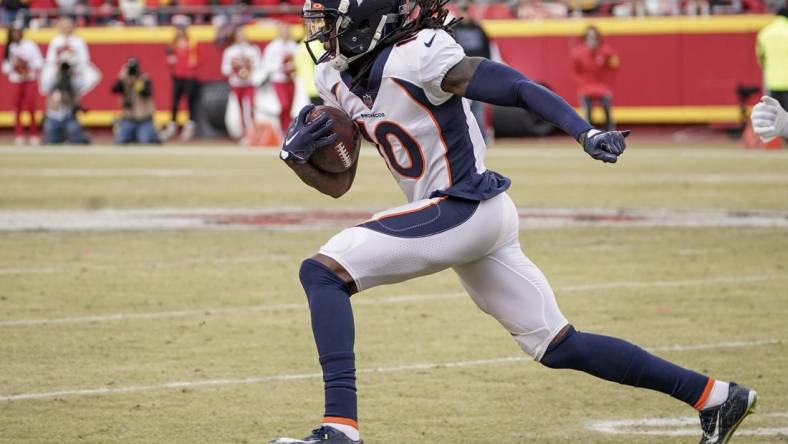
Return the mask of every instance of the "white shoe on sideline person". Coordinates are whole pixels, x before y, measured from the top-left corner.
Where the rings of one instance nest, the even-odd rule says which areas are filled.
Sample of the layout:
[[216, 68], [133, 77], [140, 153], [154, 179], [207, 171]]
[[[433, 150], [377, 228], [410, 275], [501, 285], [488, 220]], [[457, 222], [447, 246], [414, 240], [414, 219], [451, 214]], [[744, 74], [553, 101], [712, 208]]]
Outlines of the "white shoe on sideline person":
[[163, 142], [169, 140], [174, 137], [177, 132], [177, 124], [174, 122], [169, 122], [159, 133], [159, 139]]
[[14, 139], [14, 144], [17, 146], [22, 146], [26, 144], [26, 140], [24, 136], [16, 136]]
[[28, 139], [28, 144], [32, 146], [37, 146], [41, 145], [41, 138], [38, 136], [30, 136], [29, 141]]
[[180, 136], [181, 140], [185, 142], [193, 139], [195, 134], [196, 126], [196, 122], [189, 120], [183, 127]]

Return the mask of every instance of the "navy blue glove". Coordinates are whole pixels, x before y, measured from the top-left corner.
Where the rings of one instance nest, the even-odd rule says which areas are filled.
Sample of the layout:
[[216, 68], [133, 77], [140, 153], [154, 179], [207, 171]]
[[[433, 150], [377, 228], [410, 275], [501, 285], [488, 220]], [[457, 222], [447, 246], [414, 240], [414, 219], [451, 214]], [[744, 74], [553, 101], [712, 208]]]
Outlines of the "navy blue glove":
[[282, 149], [281, 158], [286, 160], [291, 158], [297, 163], [306, 163], [313, 153], [319, 148], [333, 143], [337, 140], [337, 135], [331, 131], [334, 123], [326, 113], [320, 115], [309, 123], [306, 120], [308, 115], [316, 107], [313, 105], [306, 105], [299, 113], [297, 117], [291, 124], [288, 130]]
[[630, 133], [630, 131], [607, 131], [603, 132], [593, 129], [581, 134], [579, 141], [585, 150], [592, 158], [607, 163], [615, 163], [617, 159], [624, 151], [626, 147], [625, 139]]

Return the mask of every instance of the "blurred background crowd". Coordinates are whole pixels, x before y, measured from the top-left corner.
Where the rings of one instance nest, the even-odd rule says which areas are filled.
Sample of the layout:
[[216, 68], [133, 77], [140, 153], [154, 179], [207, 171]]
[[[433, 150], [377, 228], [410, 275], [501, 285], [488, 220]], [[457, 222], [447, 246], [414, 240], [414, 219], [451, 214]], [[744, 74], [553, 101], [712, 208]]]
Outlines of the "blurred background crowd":
[[[300, 22], [302, 0], [3, 0], [0, 20], [6, 29], [0, 87], [8, 86], [0, 111], [12, 112], [15, 144], [91, 143], [89, 132], [83, 127], [87, 115], [94, 117], [92, 126], [103, 126], [104, 115], [111, 110], [112, 137], [115, 143], [155, 144], [178, 138], [183, 141], [229, 136], [247, 146], [277, 146], [293, 115], [306, 103], [320, 103], [313, 79], [314, 64], [303, 43]], [[568, 98], [567, 85], [571, 82], [578, 107], [599, 127], [615, 128], [614, 101], [619, 70], [624, 67], [625, 84], [617, 86], [627, 101], [698, 104], [739, 102], [743, 132], [747, 102], [764, 89], [782, 101], [788, 98], [788, 11], [783, 0], [523, 0], [502, 2], [486, 1], [451, 3], [455, 15], [464, 17], [454, 35], [469, 55], [485, 57], [523, 67], [539, 81]], [[592, 21], [633, 21], [642, 16], [645, 25], [651, 16], [720, 14], [738, 19], [720, 25], [735, 31], [751, 17], [775, 16], [753, 43], [737, 34], [732, 41], [714, 31], [696, 36], [706, 54], [700, 55], [683, 36], [679, 47], [667, 39], [651, 49], [644, 37], [617, 35], [612, 43]], [[488, 36], [489, 23], [512, 23], [515, 37], [530, 38], [527, 30], [540, 23], [570, 22], [581, 17], [583, 23], [567, 47], [538, 34], [523, 47], [524, 40], [506, 39], [508, 57], [502, 56], [499, 41]], [[492, 140], [495, 121], [506, 121], [506, 114], [523, 111], [493, 110], [482, 103], [470, 104], [486, 137]], [[552, 128], [534, 116], [511, 114], [512, 127], [526, 127], [531, 135], [546, 135]], [[727, 51], [743, 62], [722, 73], [713, 67]], [[674, 79], [658, 79], [664, 66], [659, 56], [678, 67]], [[753, 82], [753, 70], [763, 69], [763, 85]], [[702, 60], [703, 66], [692, 67], [693, 59]], [[747, 54], [735, 52], [744, 43]], [[687, 83], [699, 81], [696, 91]], [[650, 81], [660, 88], [644, 88]], [[643, 61], [650, 49], [655, 56]]]
[[[273, 18], [291, 23], [298, 22], [303, 0], [2, 0], [2, 23], [9, 24], [21, 16], [30, 27], [47, 26], [60, 17], [66, 15], [73, 16], [79, 26], [169, 25], [174, 15], [188, 15], [196, 24], [221, 22], [233, 16], [242, 16], [250, 18]], [[507, 19], [522, 18], [529, 19], [589, 16], [643, 16], [763, 13], [778, 2], [771, 0], [498, 0], [472, 1], [471, 12], [478, 19]]]

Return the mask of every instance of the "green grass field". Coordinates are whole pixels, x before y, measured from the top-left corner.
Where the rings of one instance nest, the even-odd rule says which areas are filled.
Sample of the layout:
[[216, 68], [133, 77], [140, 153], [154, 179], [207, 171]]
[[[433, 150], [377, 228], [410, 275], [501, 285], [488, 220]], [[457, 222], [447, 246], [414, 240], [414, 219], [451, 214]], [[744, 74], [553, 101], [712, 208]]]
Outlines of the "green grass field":
[[[201, 209], [286, 208], [378, 211], [404, 202], [378, 154], [365, 150], [356, 184], [346, 197], [334, 201], [306, 188], [269, 152], [232, 149], [106, 149], [0, 149], [0, 443], [263, 443], [279, 435], [304, 436], [322, 415], [322, 389], [305, 300], [297, 278], [298, 265], [337, 230], [306, 227], [275, 231], [259, 226], [241, 229], [13, 231], [8, 223], [23, 210], [149, 208]], [[755, 387], [761, 395], [758, 413], [746, 421], [733, 443], [788, 443], [788, 229], [785, 224], [769, 226], [720, 225], [698, 220], [697, 226], [572, 225], [522, 230], [522, 247], [551, 280], [564, 313], [579, 329], [621, 336], [688, 367]], [[527, 359], [497, 322], [478, 311], [450, 271], [354, 295], [362, 434], [367, 443], [696, 443], [701, 433], [695, 425], [674, 424], [615, 428], [616, 434], [600, 431], [599, 422], [632, 419], [676, 419], [695, 415], [693, 410], [661, 394], [611, 384], [574, 372], [549, 370]], [[595, 163], [579, 149], [560, 146], [497, 147], [489, 152], [488, 166], [514, 179], [511, 195], [521, 208], [624, 208], [644, 210], [713, 210], [722, 215], [764, 210], [777, 219], [788, 219], [788, 152], [747, 152], [732, 148], [638, 148], [637, 141], [616, 166]]]

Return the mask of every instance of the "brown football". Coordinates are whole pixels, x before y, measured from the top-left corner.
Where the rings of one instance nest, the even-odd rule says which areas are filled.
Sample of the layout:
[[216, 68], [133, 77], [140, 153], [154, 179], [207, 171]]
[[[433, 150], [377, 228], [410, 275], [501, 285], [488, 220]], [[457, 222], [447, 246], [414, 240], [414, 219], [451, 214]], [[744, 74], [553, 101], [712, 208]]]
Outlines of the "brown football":
[[307, 122], [310, 122], [325, 112], [334, 122], [332, 130], [337, 136], [336, 142], [330, 145], [319, 148], [312, 154], [309, 160], [312, 165], [323, 171], [331, 173], [341, 173], [347, 171], [356, 163], [360, 150], [360, 134], [355, 124], [343, 110], [328, 106], [316, 106], [307, 117]]

